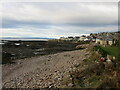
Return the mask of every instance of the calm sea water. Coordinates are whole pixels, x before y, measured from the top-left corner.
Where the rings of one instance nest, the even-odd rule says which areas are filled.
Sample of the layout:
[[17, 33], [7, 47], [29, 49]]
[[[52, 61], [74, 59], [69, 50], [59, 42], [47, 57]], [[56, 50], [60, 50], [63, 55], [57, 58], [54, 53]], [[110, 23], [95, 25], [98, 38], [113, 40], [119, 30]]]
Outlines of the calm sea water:
[[18, 40], [25, 41], [48, 41], [50, 39], [4, 39], [2, 40], [13, 41], [20, 41]]

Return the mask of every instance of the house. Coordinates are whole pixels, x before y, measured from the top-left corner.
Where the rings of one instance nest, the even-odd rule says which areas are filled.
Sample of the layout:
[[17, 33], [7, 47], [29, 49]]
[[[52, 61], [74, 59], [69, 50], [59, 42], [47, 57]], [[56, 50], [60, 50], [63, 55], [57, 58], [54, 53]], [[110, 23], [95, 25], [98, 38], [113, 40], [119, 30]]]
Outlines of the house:
[[60, 37], [60, 40], [65, 40], [67, 38], [63, 37]]
[[89, 39], [87, 38], [85, 39], [83, 40], [85, 41], [89, 41]]
[[20, 43], [15, 43], [16, 46], [20, 46]]
[[75, 36], [74, 39], [76, 41], [77, 41], [81, 38], [79, 36]]
[[83, 41], [88, 37], [84, 36], [81, 36], [79, 40], [77, 41]]
[[70, 41], [74, 40], [74, 37], [70, 36], [68, 38], [69, 42]]
[[60, 39], [58, 40], [65, 41], [70, 41], [74, 40], [74, 37], [70, 36], [71, 37], [60, 37]]
[[98, 44], [100, 44], [101, 40], [102, 39], [97, 38], [95, 42]]
[[108, 35], [104, 35], [100, 37], [97, 37], [95, 43], [102, 45], [110, 45], [110, 46], [114, 44], [114, 41], [112, 36], [107, 34]]

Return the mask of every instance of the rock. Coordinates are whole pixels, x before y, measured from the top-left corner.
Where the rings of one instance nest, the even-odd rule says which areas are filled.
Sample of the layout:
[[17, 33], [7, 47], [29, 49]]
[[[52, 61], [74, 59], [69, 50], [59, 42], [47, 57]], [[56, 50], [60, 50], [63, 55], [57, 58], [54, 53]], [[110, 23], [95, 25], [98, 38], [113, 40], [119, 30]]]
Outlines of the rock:
[[58, 78], [59, 81], [62, 81], [62, 78]]
[[112, 61], [113, 60], [117, 59], [114, 57], [116, 56], [107, 55], [107, 59]]
[[19, 64], [21, 64], [21, 62], [16, 63]]
[[72, 68], [69, 68], [70, 71], [72, 71]]
[[73, 65], [75, 66], [73, 67], [77, 67], [81, 64], [77, 63]]
[[111, 69], [113, 65], [112, 61], [110, 60], [106, 60], [105, 67], [106, 68], [110, 68]]
[[39, 75], [40, 74], [36, 74], [37, 78]]
[[73, 67], [73, 71], [77, 70], [76, 69], [76, 67]]
[[113, 58], [114, 61], [116, 59], [114, 55]]
[[22, 84], [19, 82], [18, 81], [17, 86], [20, 86]]
[[53, 88], [55, 86], [52, 85], [50, 86], [49, 87], [49, 88]]
[[69, 79], [72, 80], [72, 78]]
[[108, 60], [105, 61], [109, 64], [112, 64], [112, 61], [108, 59]]
[[50, 59], [47, 60], [50, 61]]
[[71, 75], [67, 75], [67, 77], [71, 77]]
[[69, 83], [68, 86], [71, 87], [74, 85], [71, 83]]

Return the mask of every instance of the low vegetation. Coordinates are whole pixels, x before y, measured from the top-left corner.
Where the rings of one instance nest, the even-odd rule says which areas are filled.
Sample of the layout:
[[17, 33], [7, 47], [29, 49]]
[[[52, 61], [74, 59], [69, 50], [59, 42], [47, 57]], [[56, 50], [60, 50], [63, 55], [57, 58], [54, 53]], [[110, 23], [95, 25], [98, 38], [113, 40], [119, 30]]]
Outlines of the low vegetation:
[[[116, 57], [116, 63], [113, 62], [110, 66], [107, 62], [104, 62], [100, 61], [101, 56], [102, 57], [106, 57], [107, 55], [111, 55], [117, 57], [118, 57], [118, 47], [112, 46], [103, 47], [101, 46], [94, 46], [93, 49], [88, 50], [91, 52], [89, 53], [91, 53], [89, 58], [83, 59], [83, 65], [81, 65], [78, 67], [77, 67], [76, 71], [71, 72], [70, 74], [72, 77], [72, 81], [73, 79], [72, 84], [73, 84], [72, 88], [99, 88], [97, 89], [102, 88], [120, 88], [120, 80], [119, 75], [120, 77], [120, 71], [119, 73], [120, 68], [119, 66], [120, 62], [119, 62]], [[82, 69], [84, 66], [84, 68], [81, 72], [81, 67]]]
[[103, 55], [101, 56], [111, 55], [117, 57], [118, 57], [118, 53], [119, 49], [117, 46], [109, 46], [105, 47], [99, 46], [94, 46], [94, 50], [99, 51], [97, 52], [101, 52], [99, 53]]

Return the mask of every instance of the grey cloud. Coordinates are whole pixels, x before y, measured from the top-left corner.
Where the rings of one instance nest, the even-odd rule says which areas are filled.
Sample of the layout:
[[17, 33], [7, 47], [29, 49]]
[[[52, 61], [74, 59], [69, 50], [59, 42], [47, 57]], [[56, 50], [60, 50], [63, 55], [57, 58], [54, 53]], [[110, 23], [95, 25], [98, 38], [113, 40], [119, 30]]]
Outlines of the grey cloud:
[[[6, 29], [5, 33], [7, 33], [7, 29], [8, 30], [11, 30], [11, 35], [13, 35], [12, 32], [12, 29], [15, 29], [17, 34], [17, 30], [20, 30], [23, 32], [27, 32], [28, 30], [32, 33], [26, 34], [27, 35], [34, 35], [40, 33], [39, 35], [42, 36], [46, 36], [49, 34], [51, 34], [53, 36], [60, 35], [65, 34], [63, 35], [76, 34], [89, 33], [93, 32], [112, 31], [117, 31], [117, 22], [118, 24], [117, 15], [117, 8], [116, 3], [11, 3], [3, 5], [2, 27], [4, 29]], [[20, 32], [18, 31], [18, 34], [15, 35], [19, 35]], [[4, 34], [4, 35], [8, 35], [8, 34]]]
[[5, 28], [18, 28], [31, 26], [32, 27], [45, 28], [50, 28], [51, 24], [52, 23], [47, 22], [43, 22], [33, 21], [21, 21], [23, 20], [20, 21], [12, 19], [11, 19], [5, 18], [7, 19], [3, 19], [2, 22], [2, 27]]
[[107, 26], [111, 25], [114, 26], [115, 25], [116, 27], [118, 22], [116, 21], [105, 23], [107, 22], [97, 22], [96, 24], [96, 21], [93, 21], [93, 23], [90, 19], [90, 21], [85, 20], [87, 21], [76, 19], [71, 19], [71, 21], [67, 22], [64, 21], [63, 23], [55, 23], [48, 21], [31, 21], [33, 20], [29, 21], [15, 20], [11, 18], [6, 18], [4, 19], [3, 17], [2, 22], [2, 27], [5, 28], [18, 28], [22, 27], [31, 26], [41, 28], [50, 28], [52, 26], [62, 26], [60, 27], [69, 26], [86, 27], [96, 27]]

